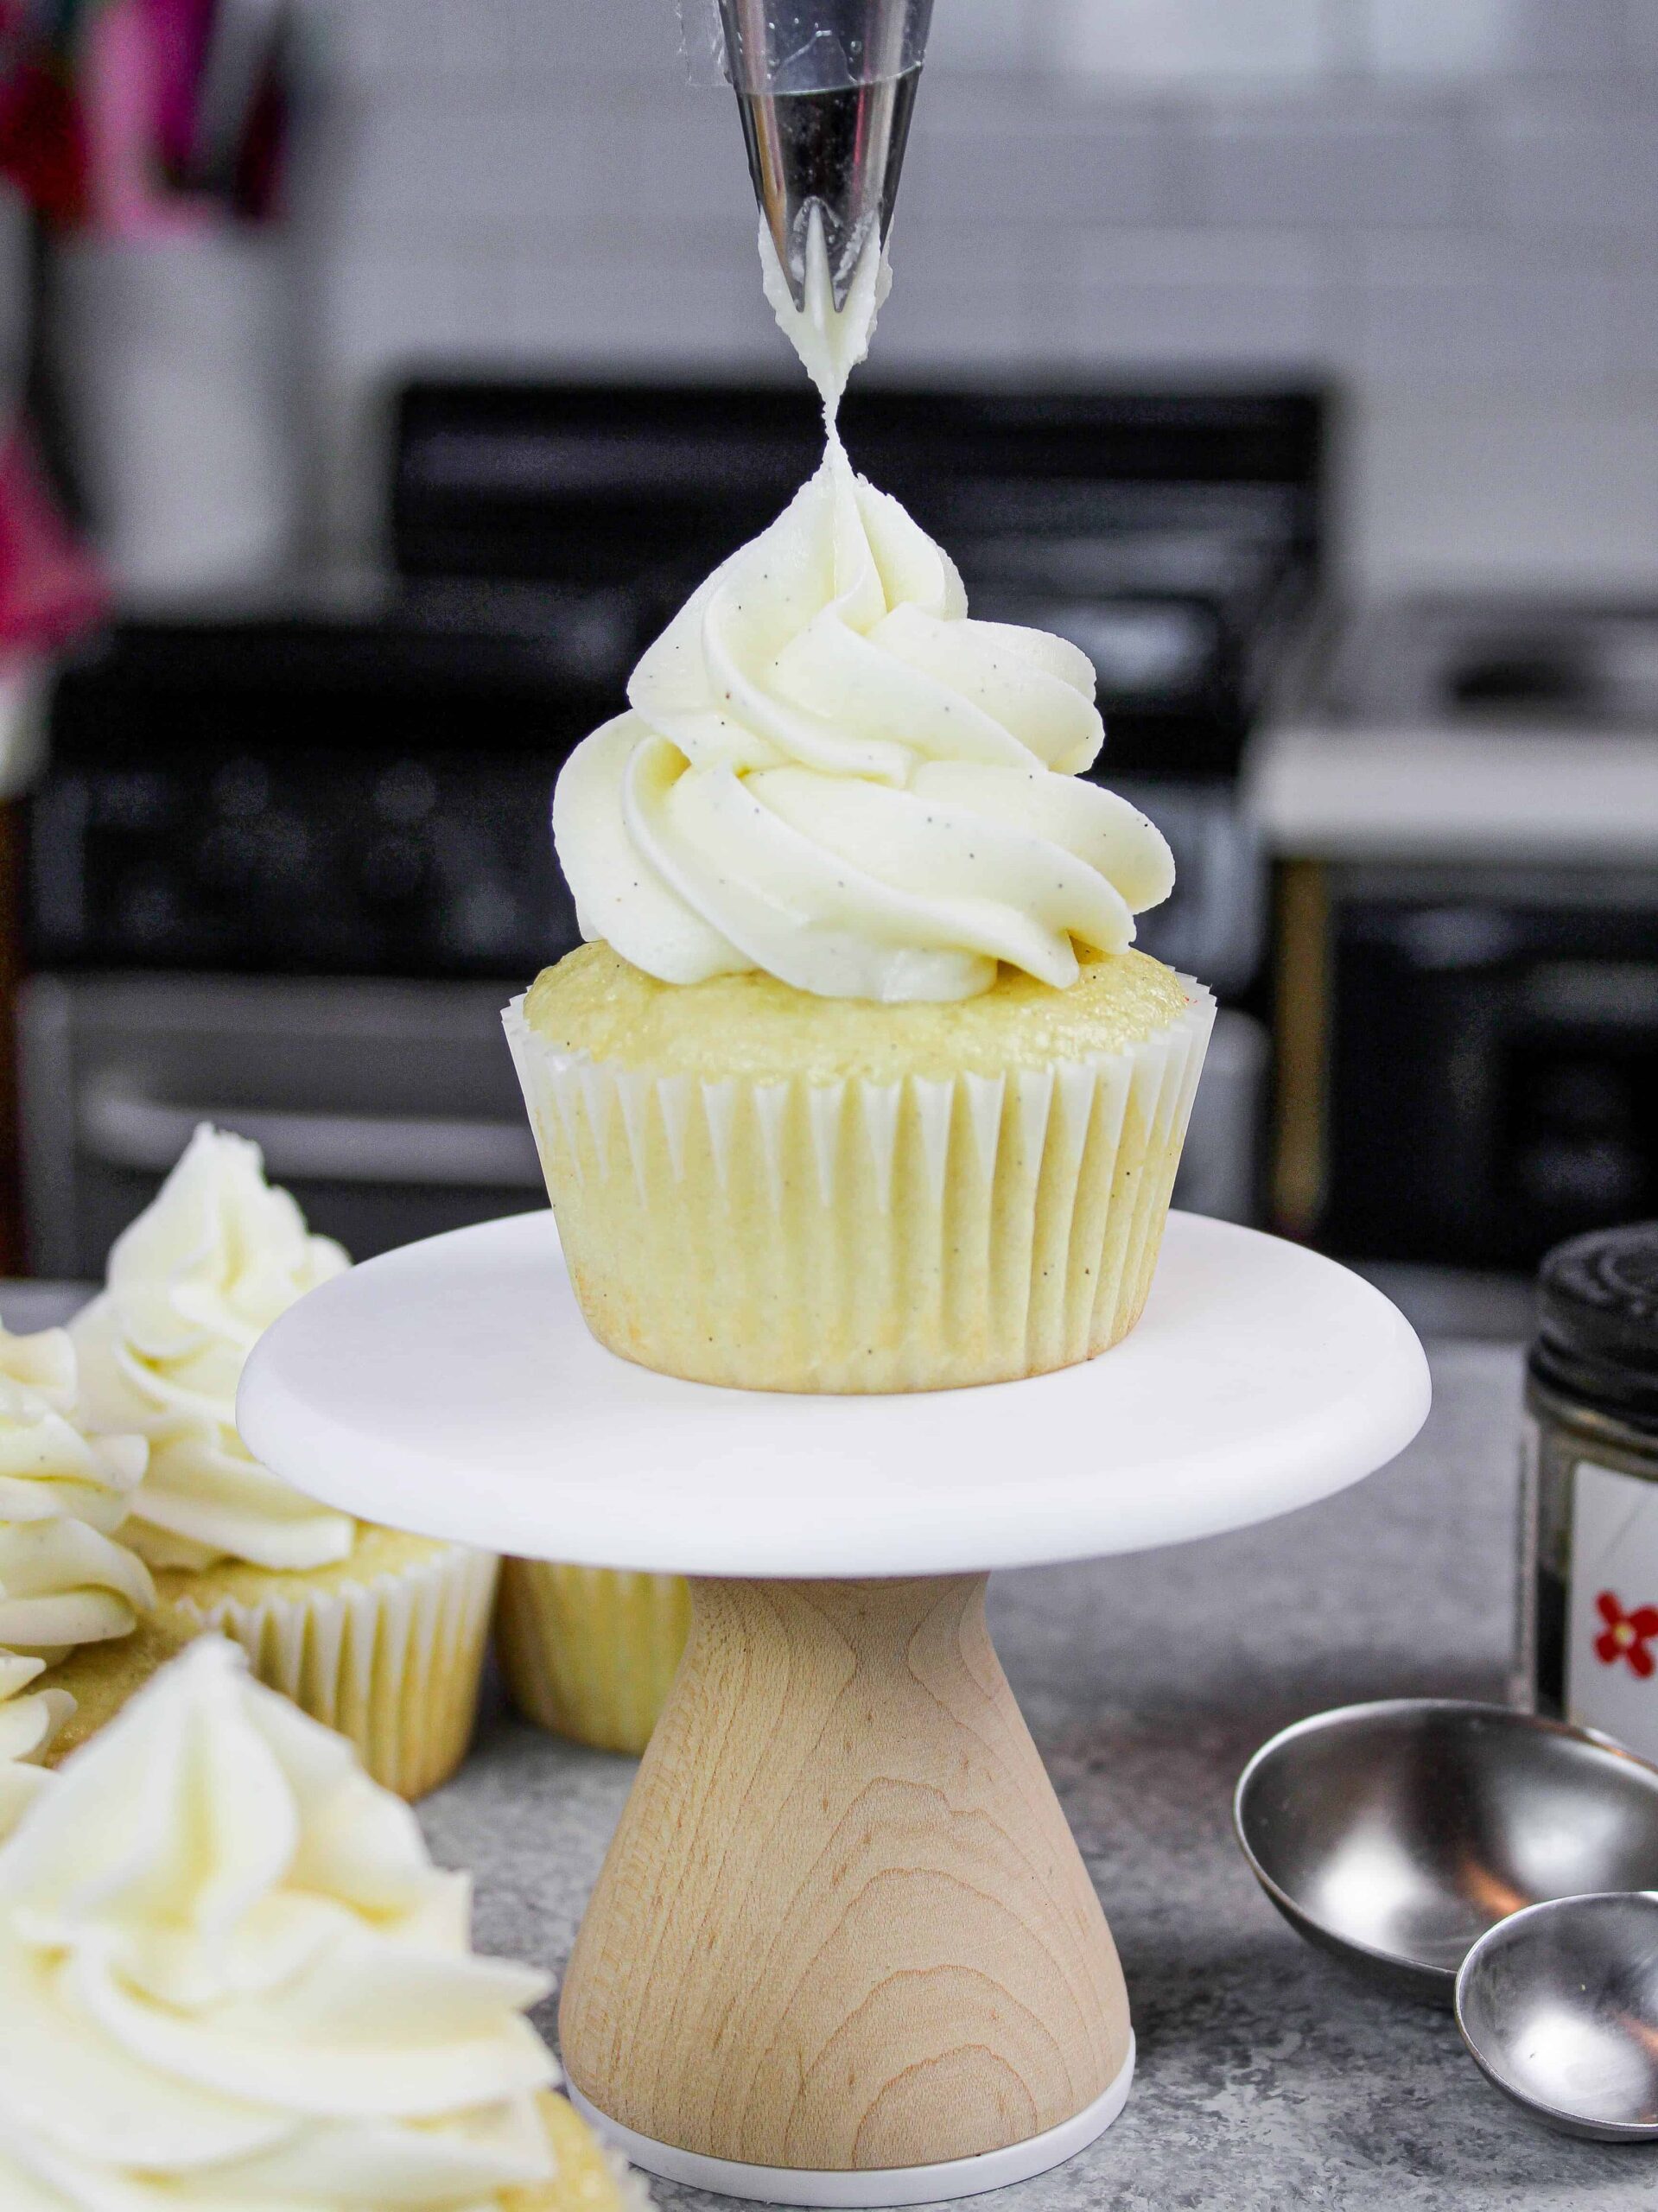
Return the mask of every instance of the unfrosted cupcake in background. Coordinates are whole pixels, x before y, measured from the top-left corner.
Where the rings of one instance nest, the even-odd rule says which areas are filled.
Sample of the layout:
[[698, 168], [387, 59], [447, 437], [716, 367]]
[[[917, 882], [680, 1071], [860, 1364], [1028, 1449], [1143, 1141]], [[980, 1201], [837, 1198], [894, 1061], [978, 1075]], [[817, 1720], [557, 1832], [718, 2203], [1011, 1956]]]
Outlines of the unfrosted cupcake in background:
[[253, 1458], [236, 1432], [235, 1395], [245, 1359], [265, 1327], [305, 1293], [349, 1265], [338, 1244], [310, 1232], [292, 1196], [267, 1184], [257, 1145], [202, 1126], [155, 1200], [111, 1249], [106, 1288], [70, 1325], [81, 1364], [82, 1411], [93, 1429], [136, 1430], [149, 1440], [149, 1465], [134, 1497], [130, 1539], [155, 1572], [157, 1604], [131, 1649], [105, 1662], [80, 1653], [60, 1676], [82, 1707], [61, 1739], [69, 1748], [101, 1723], [170, 1651], [210, 1626], [240, 1643], [260, 1679], [353, 1739], [375, 1777], [410, 1797], [437, 1785], [463, 1758], [473, 1723], [496, 1572], [494, 1558], [469, 1548], [378, 1529], [316, 1503]]
[[556, 2063], [524, 2015], [549, 1987], [539, 1972], [471, 1952], [468, 1878], [434, 1867], [411, 1813], [364, 1774], [350, 1745], [248, 1678], [242, 1654], [208, 1637], [169, 1666], [67, 1765], [0, 1853], [0, 2203], [41, 2212], [198, 2202], [218, 2212], [634, 2212], [649, 2202], [638, 2180], [607, 2156], [553, 2087]]

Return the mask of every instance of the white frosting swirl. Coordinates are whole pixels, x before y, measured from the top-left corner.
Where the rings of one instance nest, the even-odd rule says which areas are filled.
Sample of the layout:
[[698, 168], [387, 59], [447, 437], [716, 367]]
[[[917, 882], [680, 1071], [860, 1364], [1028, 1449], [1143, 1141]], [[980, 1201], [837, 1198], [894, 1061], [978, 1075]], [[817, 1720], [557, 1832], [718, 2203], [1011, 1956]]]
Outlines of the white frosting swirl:
[[639, 663], [629, 688], [631, 709], [578, 747], [558, 779], [554, 828], [582, 929], [648, 973], [675, 984], [758, 968], [807, 993], [886, 1001], [962, 999], [990, 987], [1001, 960], [1062, 988], [1078, 976], [1076, 944], [1117, 953], [1134, 938], [1134, 914], [1168, 895], [1173, 864], [1162, 836], [1126, 801], [1080, 777], [1102, 742], [1091, 664], [1069, 642], [1032, 630], [971, 620], [956, 569], [894, 501], [857, 478], [833, 435], [823, 466], [775, 524], [716, 570]]
[[549, 1986], [540, 1973], [470, 1953], [468, 1881], [433, 1867], [410, 1810], [364, 1775], [347, 1744], [247, 1678], [239, 1653], [213, 1637], [191, 1647], [66, 1765], [0, 1854], [0, 2205], [25, 2212], [486, 2212], [508, 2190], [547, 2179], [553, 2164], [534, 2099], [557, 2069], [523, 2014]]
[[118, 1239], [110, 1255], [107, 1289], [70, 1325], [81, 1359], [85, 1414], [97, 1429], [137, 1429], [150, 1441], [149, 1470], [133, 1503], [132, 1541], [153, 1566], [199, 1568], [226, 1557], [273, 1569], [309, 1569], [347, 1558], [356, 1538], [353, 1520], [310, 1501], [248, 1453], [235, 1428], [235, 1394], [245, 1357], [265, 1327], [306, 1292], [347, 1267], [346, 1255], [334, 1241], [310, 1234], [292, 1196], [267, 1184], [257, 1145], [202, 1125], [153, 1203]]
[[4, 1840], [53, 1778], [38, 1763], [75, 1707], [75, 1700], [66, 1692], [50, 1688], [24, 1694], [46, 1667], [46, 1661], [0, 1650], [0, 1840]]
[[16, 1338], [0, 1328], [0, 1647], [52, 1657], [77, 1644], [127, 1635], [156, 1597], [143, 1560], [113, 1537], [127, 1521], [133, 1495], [145, 1469], [146, 1446], [142, 1438], [130, 1433], [87, 1438], [71, 1418], [77, 1403], [77, 1366], [71, 1338], [62, 1329]]

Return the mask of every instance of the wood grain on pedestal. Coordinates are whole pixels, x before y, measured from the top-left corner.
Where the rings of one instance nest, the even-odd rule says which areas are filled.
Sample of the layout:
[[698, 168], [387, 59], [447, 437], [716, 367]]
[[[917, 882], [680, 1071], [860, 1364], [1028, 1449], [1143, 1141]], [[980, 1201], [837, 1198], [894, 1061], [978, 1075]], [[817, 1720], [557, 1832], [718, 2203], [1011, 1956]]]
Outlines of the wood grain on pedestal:
[[989, 1641], [983, 1618], [984, 1576], [883, 1581], [698, 1581], [688, 1653], [610, 1850], [569, 1967], [560, 2013], [563, 2056], [573, 2082], [605, 2113], [653, 2139], [730, 2161], [822, 2170], [886, 2168], [958, 2158], [1017, 2142], [1062, 2123], [1100, 2095], [1120, 2071], [1129, 2049], [1127, 1993], [1100, 1904]]

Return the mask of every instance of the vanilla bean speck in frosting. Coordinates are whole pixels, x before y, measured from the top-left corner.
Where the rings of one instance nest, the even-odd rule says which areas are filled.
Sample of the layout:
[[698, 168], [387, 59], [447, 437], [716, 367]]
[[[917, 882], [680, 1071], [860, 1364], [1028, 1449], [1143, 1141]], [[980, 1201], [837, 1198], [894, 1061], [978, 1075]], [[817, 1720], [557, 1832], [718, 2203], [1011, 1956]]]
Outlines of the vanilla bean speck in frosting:
[[149, 1440], [149, 1468], [134, 1500], [130, 1539], [153, 1567], [199, 1569], [226, 1558], [274, 1570], [310, 1570], [348, 1558], [357, 1534], [353, 1518], [313, 1503], [251, 1456], [236, 1432], [235, 1395], [245, 1358], [265, 1328], [307, 1291], [346, 1268], [346, 1254], [332, 1240], [311, 1234], [293, 1197], [267, 1183], [257, 1145], [202, 1125], [152, 1204], [118, 1238], [110, 1255], [106, 1288], [70, 1325], [80, 1357], [84, 1414], [96, 1429], [137, 1431]]
[[885, 264], [873, 240], [840, 313], [834, 308], [820, 235], [813, 234], [804, 309], [795, 309], [762, 225], [768, 295], [823, 397], [829, 442], [823, 466], [778, 521], [709, 577], [639, 663], [628, 688], [629, 711], [593, 734], [571, 754], [555, 795], [555, 836], [583, 932], [662, 982], [682, 984], [759, 969], [804, 993], [889, 1001], [962, 1000], [990, 988], [1001, 962], [1059, 988], [1077, 979], [1077, 947], [1120, 953], [1134, 942], [1135, 914], [1168, 896], [1173, 862], [1161, 833], [1121, 797], [1082, 779], [1103, 742], [1091, 662], [1069, 641], [1036, 630], [972, 620], [958, 571], [897, 503], [854, 474], [835, 418], [847, 374], [862, 355], [886, 283]]
[[0, 1853], [0, 2205], [18, 2212], [496, 2212], [555, 2171], [536, 2095], [557, 2076], [552, 2057], [523, 2015], [549, 1988], [540, 1973], [470, 1952], [468, 1882], [433, 1867], [410, 1809], [365, 1777], [346, 1743], [249, 1679], [232, 1646], [206, 1637], [167, 1669], [66, 1765]]

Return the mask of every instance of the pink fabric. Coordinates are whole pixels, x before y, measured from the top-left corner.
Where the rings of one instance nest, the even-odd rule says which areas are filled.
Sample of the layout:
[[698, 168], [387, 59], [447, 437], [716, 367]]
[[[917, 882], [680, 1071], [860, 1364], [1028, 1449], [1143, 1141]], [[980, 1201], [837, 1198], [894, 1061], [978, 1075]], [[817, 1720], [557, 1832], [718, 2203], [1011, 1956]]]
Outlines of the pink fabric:
[[188, 113], [194, 89], [184, 90], [186, 28], [155, 0], [112, 0], [94, 16], [87, 29], [84, 92], [90, 163], [89, 207], [93, 227], [105, 236], [135, 240], [169, 238], [196, 233], [213, 224], [216, 213], [208, 203], [169, 191], [162, 168], [165, 139]]
[[38, 463], [27, 429], [19, 423], [0, 439], [0, 662], [34, 658], [60, 648], [105, 618], [109, 604], [109, 588], [96, 560], [78, 543], [60, 512]]

